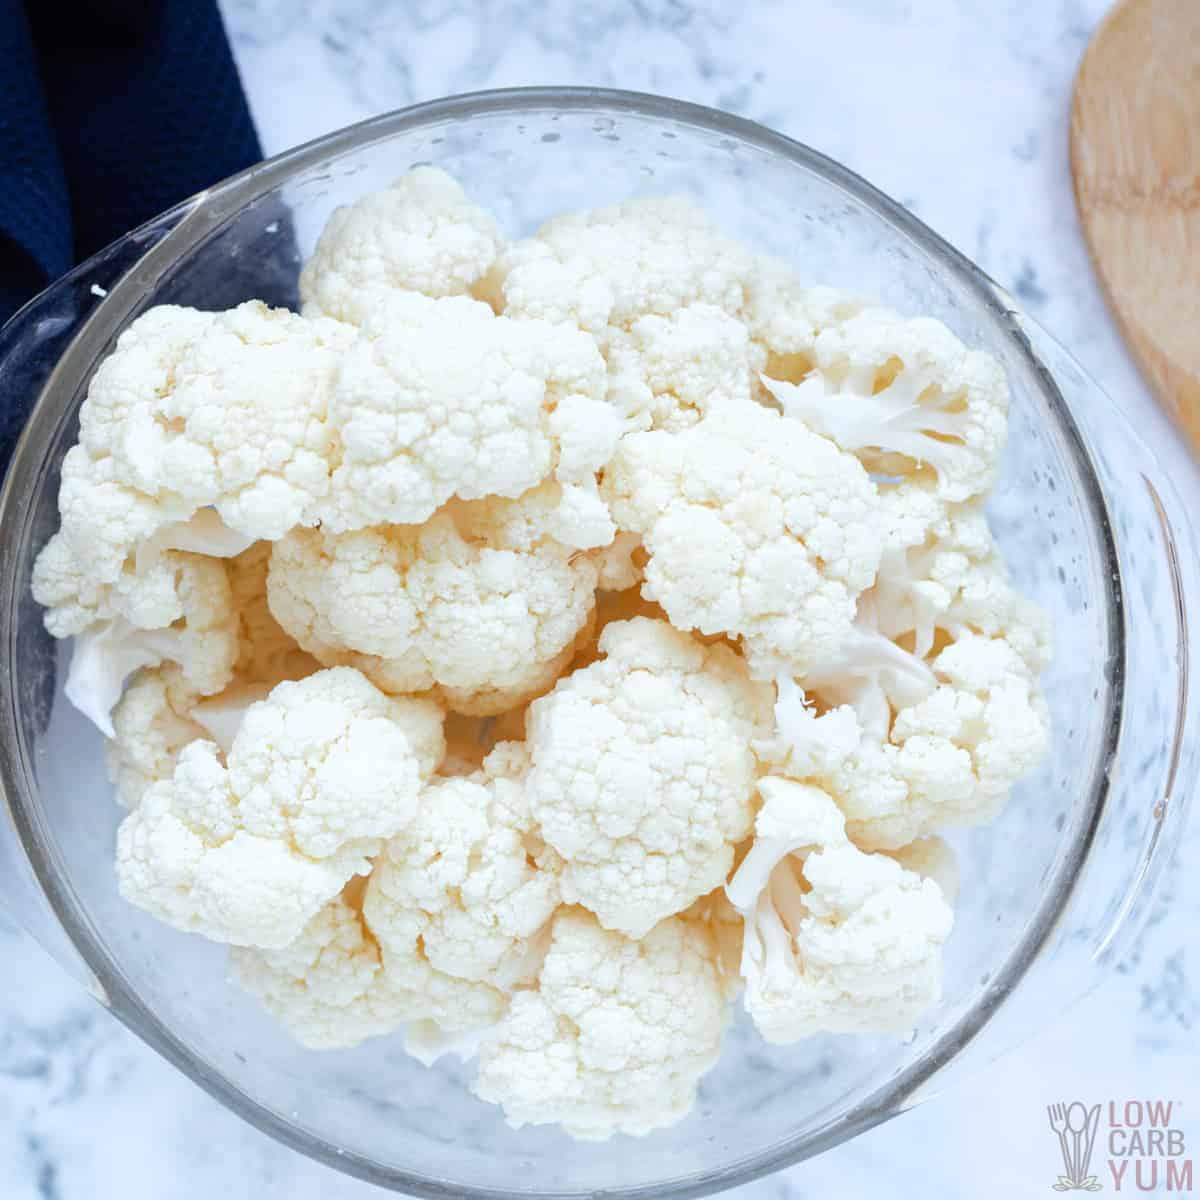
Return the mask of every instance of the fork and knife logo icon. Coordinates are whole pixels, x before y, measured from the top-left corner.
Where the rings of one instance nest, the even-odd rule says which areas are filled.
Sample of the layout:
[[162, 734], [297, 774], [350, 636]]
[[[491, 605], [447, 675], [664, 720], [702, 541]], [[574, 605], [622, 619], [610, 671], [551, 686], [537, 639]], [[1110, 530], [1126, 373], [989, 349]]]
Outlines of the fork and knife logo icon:
[[1050, 1125], [1059, 1140], [1065, 1171], [1052, 1186], [1055, 1191], [1079, 1190], [1099, 1191], [1103, 1186], [1089, 1170], [1101, 1109], [1101, 1104], [1095, 1104], [1090, 1109], [1080, 1102], [1050, 1104], [1047, 1108]]

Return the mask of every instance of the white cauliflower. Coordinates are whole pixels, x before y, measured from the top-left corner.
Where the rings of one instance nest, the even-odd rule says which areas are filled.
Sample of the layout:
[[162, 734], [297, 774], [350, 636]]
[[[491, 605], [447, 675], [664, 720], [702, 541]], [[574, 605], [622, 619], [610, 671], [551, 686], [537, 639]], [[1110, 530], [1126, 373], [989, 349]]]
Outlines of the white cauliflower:
[[968, 633], [1007, 637], [1035, 674], [1051, 661], [1050, 625], [1042, 610], [1012, 587], [1005, 565], [989, 529], [981, 503], [942, 506], [930, 518], [923, 529], [907, 546], [885, 549], [876, 582], [860, 599], [860, 618], [891, 640], [910, 639], [914, 655], [922, 659], [930, 653], [939, 634], [957, 641]]
[[135, 320], [94, 375], [62, 473], [59, 530], [38, 555], [32, 586], [52, 636], [76, 638], [66, 695], [109, 735], [108, 768], [126, 813], [117, 835], [117, 882], [125, 898], [173, 927], [232, 945], [232, 975], [305, 1046], [335, 1049], [399, 1031], [419, 1061], [478, 1056], [477, 1095], [501, 1104], [512, 1125], [556, 1123], [579, 1139], [648, 1134], [686, 1115], [739, 995], [768, 1042], [826, 1033], [906, 1031], [937, 998], [958, 872], [938, 829], [988, 820], [1046, 751], [1050, 724], [1037, 676], [1051, 658], [1048, 622], [1012, 585], [983, 513], [1006, 439], [1008, 391], [1001, 367], [932, 320], [908, 320], [848, 294], [808, 285], [788, 266], [732, 241], [687, 199], [660, 196], [555, 219], [515, 245], [444, 171], [417, 166], [384, 191], [335, 211], [301, 277], [303, 316], [251, 302], [223, 314], [162, 306]]
[[[848, 706], [854, 710], [864, 733], [881, 741], [886, 741], [895, 710], [920, 702], [934, 689], [935, 678], [929, 664], [881, 634], [871, 623], [876, 610], [860, 598], [860, 614], [836, 651], [809, 670], [803, 678], [804, 687], [816, 693], [829, 706]], [[778, 680], [781, 692], [794, 685], [785, 675]]]
[[751, 341], [746, 326], [722, 310], [706, 304], [694, 304], [665, 316], [652, 313], [635, 320], [628, 331], [608, 331], [609, 398], [636, 427], [672, 430], [687, 428], [719, 405], [750, 402], [758, 374], [766, 357]]
[[434, 297], [469, 293], [487, 273], [504, 246], [504, 237], [493, 218], [469, 200], [458, 183], [439, 168], [415, 167], [385, 190], [371, 194], [334, 211], [323, 230], [314, 253], [300, 276], [300, 293], [305, 316], [326, 316], [359, 325], [371, 310], [374, 294], [380, 289], [410, 290]]
[[538, 935], [560, 902], [558, 875], [562, 862], [537, 837], [524, 784], [529, 760], [520, 744], [494, 749], [478, 775], [432, 783], [421, 793], [416, 819], [386, 844], [371, 879], [371, 888], [416, 916], [425, 957], [435, 969], [458, 978], [489, 982], [506, 991], [534, 979], [539, 961]]
[[407, 1026], [406, 1049], [426, 1062], [477, 1037], [497, 1023], [508, 1006], [508, 995], [491, 985], [448, 976], [430, 967], [422, 952], [416, 917], [358, 878], [316, 913], [295, 940], [275, 950], [236, 946], [231, 952], [232, 977], [250, 993], [304, 1045], [316, 1049], [344, 1048]]
[[[858, 845], [871, 850], [894, 850], [944, 825], [974, 825], [992, 819], [1003, 804], [1012, 786], [1036, 767], [1048, 748], [1049, 718], [1037, 681], [1011, 642], [971, 634], [943, 649], [932, 661], [933, 687], [925, 697], [898, 709], [888, 731], [862, 727], [855, 711], [846, 704], [820, 716], [807, 707], [804, 692], [790, 682], [780, 681], [776, 720], [784, 772], [828, 789], [846, 815], [849, 834]], [[779, 764], [778, 746], [763, 751]]]
[[740, 637], [751, 671], [769, 679], [782, 671], [797, 675], [835, 652], [851, 630], [857, 596], [873, 582], [882, 548], [877, 521], [878, 501], [874, 486], [854, 457], [837, 450], [830, 442], [754, 403], [720, 407], [699, 423], [676, 434], [661, 431], [627, 434], [605, 472], [602, 490], [620, 529], [641, 534], [647, 559], [642, 595], [661, 604], [675, 626]]
[[95, 374], [80, 413], [80, 440], [64, 458], [59, 499], [61, 532], [86, 588], [113, 584], [129, 566], [131, 556], [168, 526], [186, 525], [202, 508], [213, 508], [228, 529], [249, 539], [279, 537], [294, 525], [311, 519], [312, 506], [328, 489], [330, 441], [329, 404], [341, 357], [354, 337], [354, 329], [329, 320], [310, 320], [252, 301], [226, 313], [214, 314], [167, 306], [152, 309], [131, 325]]
[[752, 273], [756, 259], [745, 247], [723, 235], [700, 209], [684, 196], [642, 197], [616, 206], [556, 217], [544, 224], [534, 237], [513, 244], [502, 254], [488, 283], [499, 308], [511, 317], [569, 323], [594, 336], [602, 349], [607, 352], [613, 330], [628, 331], [640, 317], [652, 314], [670, 318], [686, 306], [700, 303], [736, 316], [746, 308], [746, 281]]
[[699, 1078], [715, 1064], [729, 1014], [714, 940], [700, 924], [677, 919], [665, 920], [637, 942], [600, 926], [588, 913], [567, 908], [554, 919], [550, 946], [535, 990], [518, 991], [503, 1022], [483, 1039], [474, 1091], [485, 1100], [501, 1104], [511, 1125], [559, 1123], [574, 1137], [599, 1141], [619, 1132], [640, 1136], [679, 1121], [692, 1107]]
[[721, 232], [694, 203], [684, 196], [650, 196], [606, 208], [553, 218], [531, 238], [513, 244], [502, 254], [482, 287], [497, 309], [514, 318], [536, 318], [572, 324], [594, 336], [610, 368], [610, 399], [640, 427], [671, 428], [686, 425], [723, 400], [767, 396], [757, 377], [764, 370], [774, 380], [799, 379], [810, 370], [819, 331], [849, 318], [864, 306], [857, 298], [826, 288], [806, 288], [787, 264], [755, 254]]
[[181, 689], [195, 695], [210, 695], [222, 690], [231, 681], [238, 653], [237, 624], [225, 562], [196, 555], [168, 551], [160, 561], [171, 569], [171, 589], [178, 599], [182, 615], [167, 628], [140, 629], [124, 617], [114, 616], [77, 634], [64, 688], [67, 699], [108, 737], [115, 735], [111, 715], [127, 679], [140, 669], [170, 663], [178, 666]]
[[180, 752], [172, 778], [152, 784], [118, 830], [117, 873], [122, 896], [173, 926], [233, 944], [275, 949], [287, 945], [352, 876], [366, 873], [382, 842], [411, 821], [422, 783], [444, 754], [439, 711], [429, 701], [389, 699], [356, 672], [343, 667], [277, 686], [266, 701], [250, 706], [223, 765], [217, 745], [208, 740], [191, 742]]
[[733, 846], [750, 831], [756, 761], [750, 745], [770, 724], [770, 689], [751, 681], [741, 660], [726, 646], [705, 647], [663, 622], [640, 619], [608, 625], [599, 642], [604, 659], [572, 674], [529, 707], [527, 743], [532, 764], [528, 779], [531, 809], [545, 839], [565, 860], [561, 884], [564, 901], [585, 905], [608, 927], [640, 938], [661, 919], [680, 911], [724, 881], [733, 860]]
[[428, 1022], [443, 1036], [468, 1034], [493, 1027], [509, 1008], [509, 994], [491, 982], [464, 978], [446, 973], [433, 966], [426, 955], [422, 937], [427, 918], [422, 912], [392, 898], [377, 882], [374, 874], [366, 887], [363, 910], [366, 926], [381, 948], [384, 974], [390, 991], [403, 999], [408, 1020]]
[[68, 637], [116, 620], [136, 629], [165, 629], [184, 617], [184, 598], [180, 588], [180, 566], [200, 556], [207, 558], [230, 558], [242, 552], [253, 540], [228, 529], [212, 508], [200, 509], [189, 521], [164, 524], [154, 536], [139, 545], [114, 579], [104, 582], [91, 578], [73, 551], [69, 540], [62, 529], [51, 538], [35, 562], [32, 581], [35, 600], [46, 606], [45, 625], [53, 637]]
[[553, 538], [558, 485], [546, 484], [515, 501], [493, 499], [451, 504], [420, 526], [383, 526], [338, 535], [324, 530], [298, 530], [273, 545], [269, 577], [270, 606], [282, 627], [323, 663], [351, 662], [389, 692], [419, 692], [438, 685], [449, 706], [459, 712], [489, 714], [505, 711], [548, 689], [566, 666], [593, 607], [598, 570], [592, 560]]
[[[257, 542], [228, 562], [226, 571], [233, 624], [222, 617], [219, 630], [222, 663], [229, 661], [228, 635], [235, 628], [236, 657], [232, 664], [232, 681], [215, 695], [202, 696], [187, 686], [190, 676], [171, 664], [142, 670], [126, 690], [112, 713], [113, 734], [106, 746], [109, 774], [125, 807], [134, 808], [148, 784], [171, 777], [179, 750], [190, 741], [209, 736], [227, 753], [241, 719], [250, 704], [265, 698], [273, 686], [285, 680], [305, 678], [321, 665], [299, 648], [271, 617], [267, 604], [266, 581], [271, 542]], [[201, 569], [219, 592], [221, 564], [207, 563]], [[226, 611], [222, 596], [218, 612]]]
[[[669, 624], [665, 613], [659, 605], [643, 598], [637, 586], [620, 591], [597, 591], [594, 620], [586, 638], [581, 638], [577, 643], [576, 653], [571, 665], [573, 671], [592, 665], [603, 656], [599, 644], [604, 631], [609, 625], [642, 617]], [[697, 636], [693, 633], [696, 641], [705, 644], [713, 640]]]
[[923, 701], [896, 714], [890, 740], [916, 759], [941, 738], [969, 751], [976, 788], [965, 812], [955, 812], [953, 823], [977, 823], [993, 818], [1014, 784], [1035, 769], [1048, 751], [1050, 728], [1048, 711], [1036, 678], [1010, 640], [969, 634], [946, 647], [932, 662], [940, 685]]
[[179, 753], [187, 744], [207, 736], [205, 729], [189, 716], [193, 698], [178, 686], [177, 672], [156, 668], [140, 672], [121, 698], [112, 715], [114, 735], [106, 744], [106, 761], [109, 778], [115, 786], [119, 800], [128, 809], [136, 808], [147, 788], [153, 783], [172, 778]]
[[773, 400], [769, 389], [773, 381], [798, 382], [809, 374], [815, 362], [817, 338], [824, 329], [840, 325], [867, 307], [866, 301], [858, 295], [823, 286], [806, 287], [789, 266], [777, 260], [759, 258], [747, 288], [747, 306], [741, 315], [754, 342], [766, 356], [765, 379], [760, 380], [761, 400]]
[[815, 368], [798, 383], [762, 380], [787, 414], [830, 438], [843, 449], [857, 453], [869, 470], [892, 476], [909, 475], [928, 465], [936, 474], [939, 493], [946, 501], [962, 501], [986, 492], [994, 483], [1007, 433], [1008, 384], [1000, 364], [987, 353], [967, 350], [943, 323], [927, 318], [905, 319], [885, 309], [867, 309], [822, 330], [814, 342]]
[[607, 544], [615, 531], [595, 491], [595, 473], [607, 462], [624, 427], [618, 412], [605, 401], [605, 366], [591, 338], [564, 326], [496, 317], [487, 305], [461, 296], [434, 300], [415, 293], [381, 293], [358, 342], [344, 357], [331, 412], [341, 437], [329, 500], [319, 511], [323, 525], [333, 533], [385, 523], [421, 523], [450, 498], [516, 497], [553, 475], [562, 486], [562, 538], [582, 548]]
[[292, 942], [280, 948], [268, 950], [235, 946], [230, 953], [231, 976], [303, 1045], [315, 1050], [352, 1047], [368, 1039], [393, 1032], [414, 1015], [411, 995], [392, 986], [383, 968], [378, 944], [364, 927], [360, 911], [340, 894], [321, 908]]
[[952, 912], [936, 883], [902, 867], [894, 858], [861, 852], [847, 837], [842, 816], [832, 799], [818, 788], [770, 776], [759, 783], [764, 802], [755, 822], [755, 842], [727, 888], [729, 898], [746, 920], [743, 963], [746, 1008], [766, 1040], [783, 1044], [821, 1033], [904, 1032], [941, 996], [941, 950], [953, 924]]

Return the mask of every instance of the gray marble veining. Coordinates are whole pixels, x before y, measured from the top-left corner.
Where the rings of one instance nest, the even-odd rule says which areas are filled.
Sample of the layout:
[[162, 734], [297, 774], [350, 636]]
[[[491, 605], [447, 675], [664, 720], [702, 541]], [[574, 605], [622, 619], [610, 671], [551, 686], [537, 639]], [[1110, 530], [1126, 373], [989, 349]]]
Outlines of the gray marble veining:
[[[1191, 468], [1149, 401], [1105, 313], [1078, 233], [1067, 172], [1066, 133], [1070, 84], [1079, 56], [1108, 3], [1098, 0], [841, 0], [837, 3], [789, 0], [611, 0], [224, 0], [223, 7], [265, 147], [270, 153], [377, 112], [452, 92], [538, 83], [596, 84], [660, 92], [715, 105], [765, 122], [846, 162], [902, 201], [1010, 289], [1101, 380], [1182, 479]], [[12, 926], [0, 924], [0, 1196], [10, 1200], [204, 1200], [212, 1196], [360, 1200], [381, 1194], [300, 1158], [247, 1127], [168, 1067], [89, 1000]], [[1200, 918], [1200, 834], [1191, 829], [1145, 936], [1108, 983], [1063, 1020], [1050, 1013], [1043, 1036], [946, 1094], [820, 1158], [738, 1191], [739, 1200], [789, 1200], [830, 1195], [846, 1200], [925, 1194], [982, 1198], [1043, 1194], [1057, 1168], [1043, 1110], [1063, 1095], [1171, 1097], [1200, 1110], [1200, 962], [1187, 934]]]

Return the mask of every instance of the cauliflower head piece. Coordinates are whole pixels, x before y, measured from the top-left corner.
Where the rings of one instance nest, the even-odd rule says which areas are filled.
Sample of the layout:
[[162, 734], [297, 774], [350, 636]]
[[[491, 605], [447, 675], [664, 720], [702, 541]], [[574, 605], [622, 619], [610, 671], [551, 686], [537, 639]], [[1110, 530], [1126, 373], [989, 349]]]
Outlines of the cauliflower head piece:
[[115, 736], [111, 713], [121, 696], [126, 680], [138, 670], [171, 663], [177, 670], [180, 691], [202, 696], [220, 692], [232, 679], [238, 654], [238, 626], [225, 562], [195, 554], [167, 552], [161, 561], [170, 571], [170, 588], [180, 604], [180, 616], [167, 627], [148, 629], [139, 627], [123, 616], [113, 616], [76, 633], [64, 691], [69, 701], [108, 737]]
[[[860, 599], [860, 618], [891, 640], [909, 639], [916, 657], [927, 658], [939, 637], [956, 641], [970, 633], [1006, 639], [1021, 655], [1031, 672], [1038, 673], [1048, 665], [1052, 655], [1050, 623], [1044, 611], [1012, 586], [1005, 563], [991, 533], [981, 501], [937, 506], [923, 520], [910, 521], [905, 544], [885, 548], [876, 582]], [[885, 506], [892, 511], [907, 509], [911, 518], [916, 507], [902, 495], [883, 494]], [[907, 522], [902, 515], [896, 521], [897, 529]]]
[[371, 312], [374, 294], [381, 289], [411, 291], [434, 297], [469, 294], [491, 268], [506, 243], [494, 218], [470, 201], [459, 184], [443, 170], [427, 166], [414, 168], [386, 189], [366, 195], [350, 205], [336, 209], [327, 222], [313, 254], [300, 275], [300, 294], [305, 317], [325, 316], [360, 325]]
[[363, 914], [367, 929], [380, 945], [384, 975], [391, 992], [403, 998], [408, 1020], [424, 1023], [420, 1040], [424, 1043], [476, 1033], [496, 1025], [508, 1009], [510, 998], [506, 991], [486, 980], [466, 979], [437, 969], [426, 955], [422, 937], [426, 922], [424, 913], [390, 897], [372, 876], [364, 893]]
[[416, 1012], [408, 994], [392, 987], [383, 967], [379, 945], [364, 927], [361, 911], [346, 895], [337, 895], [316, 913], [292, 942], [275, 950], [235, 946], [230, 953], [231, 977], [258, 1001], [301, 1044], [312, 1049], [349, 1048], [369, 1039], [394, 1032]]
[[634, 321], [628, 330], [609, 330], [606, 358], [609, 369], [609, 398], [635, 428], [675, 431], [692, 426], [717, 406], [748, 403], [755, 397], [757, 376], [767, 361], [764, 351], [752, 341], [746, 324], [713, 305], [696, 303], [666, 315], [650, 312]]
[[641, 1136], [679, 1121], [691, 1109], [700, 1077], [715, 1064], [729, 1014], [715, 940], [700, 924], [676, 918], [665, 920], [638, 941], [602, 927], [589, 913], [566, 908], [553, 921], [549, 946], [536, 988], [517, 992], [503, 1021], [483, 1038], [474, 1092], [484, 1100], [502, 1105], [510, 1125], [560, 1123], [574, 1137], [600, 1141], [618, 1132]]
[[602, 490], [620, 529], [641, 534], [647, 558], [642, 595], [659, 603], [677, 627], [740, 637], [752, 673], [768, 679], [783, 671], [798, 675], [836, 651], [849, 632], [858, 595], [873, 582], [882, 550], [876, 490], [862, 466], [827, 440], [755, 403], [719, 408], [697, 424], [676, 434], [660, 431], [632, 433], [623, 438], [604, 475]]
[[613, 332], [629, 330], [640, 317], [652, 314], [667, 318], [690, 305], [703, 304], [736, 316], [746, 304], [746, 281], [756, 261], [745, 247], [722, 234], [699, 208], [683, 196], [642, 197], [615, 206], [555, 217], [543, 225], [533, 237], [511, 244], [498, 260], [487, 286], [499, 309], [513, 317], [570, 324], [592, 335], [606, 351]]
[[814, 341], [815, 367], [797, 383], [762, 380], [787, 414], [831, 439], [843, 449], [857, 453], [869, 470], [891, 476], [908, 476], [932, 469], [940, 495], [948, 501], [963, 501], [987, 492], [995, 481], [1007, 433], [1008, 386], [1002, 367], [990, 354], [967, 349], [941, 322], [928, 318], [905, 319], [888, 310], [873, 307], [823, 329]]
[[769, 776], [759, 783], [764, 802], [755, 822], [755, 842], [727, 887], [729, 898], [746, 920], [742, 967], [746, 982], [745, 1007], [768, 1042], [787, 1043], [820, 1033], [904, 1032], [941, 996], [941, 949], [952, 928], [953, 914], [936, 882], [904, 867], [892, 857], [860, 851], [846, 835], [843, 816], [831, 797], [817, 787]]
[[436, 970], [461, 979], [484, 981], [506, 991], [535, 978], [544, 946], [539, 935], [559, 904], [561, 859], [541, 841], [534, 826], [525, 785], [529, 759], [521, 744], [502, 744], [489, 755], [481, 771], [472, 776], [431, 783], [420, 795], [417, 816], [407, 828], [386, 843], [370, 885], [398, 907], [408, 909], [418, 921], [425, 958]]
[[352, 328], [327, 319], [311, 320], [254, 301], [218, 315], [169, 306], [154, 308], [133, 323], [95, 373], [80, 413], [80, 439], [64, 458], [59, 499], [62, 536], [82, 578], [93, 586], [113, 584], [129, 567], [131, 556], [168, 526], [186, 525], [201, 509], [212, 508], [227, 528], [246, 539], [278, 537], [297, 524], [312, 520], [313, 505], [327, 492], [332, 431], [329, 422], [330, 403], [341, 358], [356, 334]]
[[235, 945], [279, 949], [297, 937], [306, 923], [355, 875], [367, 874], [383, 840], [402, 829], [414, 816], [419, 790], [444, 753], [440, 709], [426, 700], [388, 698], [352, 669], [338, 668], [277, 686], [266, 700], [249, 706], [225, 762], [214, 741], [193, 741], [180, 751], [171, 779], [153, 783], [118, 829], [117, 872], [121, 895], [172, 926]]
[[756, 761], [751, 745], [770, 725], [770, 687], [752, 682], [741, 659], [724, 645], [704, 646], [664, 622], [641, 618], [607, 625], [598, 645], [603, 659], [560, 680], [554, 690], [529, 706], [527, 741], [531, 764], [527, 783], [532, 813], [545, 840], [564, 860], [561, 882], [563, 900], [589, 908], [606, 927], [637, 937], [723, 883], [733, 860], [733, 846], [750, 832]]
[[160, 667], [140, 671], [113, 711], [114, 736], [106, 742], [106, 763], [109, 779], [114, 784], [119, 801], [128, 809], [135, 809], [150, 784], [172, 778], [180, 751], [190, 743], [207, 737], [206, 730], [189, 716], [195, 699], [179, 686], [178, 673]]
[[65, 531], [60, 529], [47, 543], [35, 562], [31, 586], [36, 601], [46, 607], [45, 624], [52, 637], [65, 638], [118, 620], [135, 629], [152, 630], [165, 629], [185, 616], [185, 598], [181, 566], [199, 559], [233, 558], [251, 544], [252, 539], [228, 529], [213, 508], [202, 508], [186, 521], [164, 524], [154, 536], [139, 544], [115, 577], [104, 582], [90, 573], [74, 552]]
[[503, 712], [548, 689], [567, 664], [592, 612], [598, 573], [593, 559], [556, 540], [553, 533], [560, 488], [547, 483], [517, 499], [452, 503], [421, 526], [389, 525], [342, 534], [299, 529], [273, 545], [269, 577], [270, 606], [281, 626], [321, 662], [351, 662], [388, 692], [411, 693], [438, 687], [451, 709], [480, 716]]
[[336, 533], [387, 523], [422, 523], [453, 496], [468, 500], [494, 496], [514, 498], [553, 475], [563, 486], [562, 519], [608, 544], [614, 531], [595, 492], [595, 473], [609, 460], [624, 426], [619, 413], [605, 399], [605, 366], [592, 339], [567, 326], [497, 317], [487, 305], [461, 296], [432, 299], [416, 293], [379, 293], [358, 342], [345, 354], [330, 410], [340, 436], [329, 497], [319, 512], [323, 526]]
[[1004, 639], [970, 634], [939, 652], [930, 665], [933, 684], [925, 695], [898, 709], [882, 727], [864, 726], [856, 709], [845, 703], [821, 715], [809, 708], [806, 694], [791, 681], [780, 681], [776, 708], [778, 737], [774, 750], [783, 749], [784, 773], [820, 785], [834, 796], [846, 817], [849, 834], [858, 845], [870, 850], [894, 850], [944, 826], [977, 824], [994, 818], [1014, 785], [1033, 770], [1047, 753], [1050, 729], [1048, 711], [1036, 678], [1017, 649]]

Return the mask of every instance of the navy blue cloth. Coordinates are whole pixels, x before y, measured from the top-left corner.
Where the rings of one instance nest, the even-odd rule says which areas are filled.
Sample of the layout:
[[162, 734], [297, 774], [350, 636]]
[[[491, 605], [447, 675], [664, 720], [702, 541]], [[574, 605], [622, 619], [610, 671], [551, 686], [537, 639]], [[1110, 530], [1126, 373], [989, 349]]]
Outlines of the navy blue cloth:
[[0, 322], [70, 267], [173, 204], [260, 159], [261, 152], [215, 0], [0, 0]]

